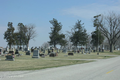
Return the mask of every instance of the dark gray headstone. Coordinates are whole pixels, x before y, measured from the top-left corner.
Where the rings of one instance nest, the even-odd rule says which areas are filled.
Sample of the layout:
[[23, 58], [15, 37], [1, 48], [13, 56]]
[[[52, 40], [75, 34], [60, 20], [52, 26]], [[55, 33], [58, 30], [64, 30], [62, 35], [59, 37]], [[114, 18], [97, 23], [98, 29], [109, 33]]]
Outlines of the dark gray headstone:
[[14, 57], [11, 55], [7, 55], [5, 60], [14, 61]]
[[68, 55], [75, 55], [72, 53], [68, 53]]
[[43, 53], [45, 53], [45, 49], [44, 48]]
[[28, 51], [27, 50], [26, 55], [30, 55], [31, 53], [32, 52]]
[[9, 51], [9, 54], [14, 55], [14, 51]]
[[15, 54], [19, 54], [19, 51], [17, 50], [16, 49]]
[[3, 55], [3, 50], [4, 49], [0, 48], [0, 55]]
[[53, 52], [51, 52], [49, 56], [50, 57], [55, 57], [55, 53]]
[[28, 48], [23, 49], [26, 51], [28, 51]]

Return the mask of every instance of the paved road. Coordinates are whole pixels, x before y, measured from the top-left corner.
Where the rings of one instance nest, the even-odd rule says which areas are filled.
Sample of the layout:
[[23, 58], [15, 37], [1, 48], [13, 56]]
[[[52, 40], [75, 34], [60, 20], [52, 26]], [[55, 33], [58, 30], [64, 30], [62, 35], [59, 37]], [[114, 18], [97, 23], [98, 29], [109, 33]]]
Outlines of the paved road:
[[66, 66], [55, 68], [50, 68], [41, 70], [31, 71], [22, 71], [18, 72], [20, 71], [10, 72], [9, 73], [7, 72], [0, 72], [0, 74], [3, 73], [1, 74], [5, 74], [7, 73], [7, 77], [6, 75], [0, 77], [0, 80], [9, 80], [7, 79], [12, 80], [120, 80], [120, 56], [118, 57], [107, 59], [98, 60], [94, 62], [81, 64], [74, 65], [70, 66]]

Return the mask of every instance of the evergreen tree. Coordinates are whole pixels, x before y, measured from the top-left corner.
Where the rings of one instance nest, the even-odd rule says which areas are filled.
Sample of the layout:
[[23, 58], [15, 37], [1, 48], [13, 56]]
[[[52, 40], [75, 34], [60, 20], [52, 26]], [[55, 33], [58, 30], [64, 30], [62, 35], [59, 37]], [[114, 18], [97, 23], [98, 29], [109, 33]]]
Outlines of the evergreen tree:
[[10, 49], [11, 47], [11, 46], [15, 44], [14, 41], [15, 43], [14, 36], [14, 30], [15, 30], [12, 24], [14, 24], [12, 22], [8, 22], [8, 26], [7, 30], [4, 34], [4, 39], [6, 39], [6, 43], [7, 41]]
[[97, 31], [94, 31], [90, 34], [92, 34], [91, 38], [92, 36], [91, 44], [92, 42], [93, 46], [95, 46], [98, 51], [98, 46], [102, 44], [104, 40], [104, 37], [99, 30], [95, 30]]
[[54, 45], [55, 48], [57, 44], [61, 44], [61, 43], [66, 41], [64, 41], [65, 35], [60, 33], [60, 32], [62, 28], [62, 24], [55, 19], [53, 17], [53, 20], [49, 21], [53, 26], [52, 28], [51, 26], [51, 30], [49, 38], [50, 38], [50, 42], [49, 40], [50, 45]]
[[22, 44], [23, 46], [27, 44], [26, 41], [27, 43], [26, 39], [27, 41], [26, 37], [27, 29], [26, 25], [25, 27], [23, 23], [18, 23], [18, 31], [19, 35], [18, 38], [20, 47]]
[[77, 47], [79, 45], [84, 45], [88, 42], [87, 41], [88, 36], [85, 29], [84, 28], [83, 24], [81, 24], [81, 20], [78, 20], [78, 21], [75, 25], [73, 29], [74, 30], [71, 37], [70, 36], [71, 41], [73, 44], [73, 45]]

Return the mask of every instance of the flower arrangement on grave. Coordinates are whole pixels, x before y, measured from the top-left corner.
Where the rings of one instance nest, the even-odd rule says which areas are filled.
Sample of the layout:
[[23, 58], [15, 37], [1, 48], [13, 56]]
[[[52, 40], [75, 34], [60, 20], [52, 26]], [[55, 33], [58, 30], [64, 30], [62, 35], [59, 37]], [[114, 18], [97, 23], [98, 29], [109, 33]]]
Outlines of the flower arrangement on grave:
[[16, 57], [11, 54], [9, 52], [6, 56], [5, 54], [6, 59], [8, 56], [12, 56], [13, 58]]

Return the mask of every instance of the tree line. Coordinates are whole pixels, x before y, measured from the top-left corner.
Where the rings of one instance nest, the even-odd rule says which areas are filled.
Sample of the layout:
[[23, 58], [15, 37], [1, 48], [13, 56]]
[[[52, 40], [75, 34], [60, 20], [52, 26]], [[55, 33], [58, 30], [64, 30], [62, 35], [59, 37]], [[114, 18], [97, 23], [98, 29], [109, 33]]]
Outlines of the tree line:
[[[58, 22], [57, 19], [53, 18], [54, 19], [49, 21], [52, 25], [50, 34], [49, 38], [50, 38], [49, 44], [54, 46], [55, 48], [57, 44], [58, 45], [64, 46], [68, 45], [69, 42], [70, 41], [74, 47], [75, 46], [77, 49], [77, 46], [86, 45], [89, 43], [90, 44], [98, 49], [100, 47], [97, 47], [103, 43], [106, 38], [108, 42], [110, 47], [110, 52], [113, 52], [113, 49], [116, 44], [119, 41], [120, 37], [120, 15], [115, 14], [114, 12], [111, 12], [107, 15], [100, 14], [93, 17], [93, 27], [95, 27], [95, 31], [92, 32], [91, 35], [87, 34], [87, 30], [84, 27], [84, 23], [80, 20], [77, 21], [71, 30], [72, 31], [67, 31], [67, 34], [64, 34], [61, 32], [62, 26], [61, 22]], [[15, 32], [14, 34], [14, 30], [15, 30], [12, 24], [12, 22], [8, 22], [8, 28], [7, 30], [4, 34], [4, 38], [8, 43], [8, 44], [11, 48], [11, 45], [26, 45], [27, 47], [29, 46], [29, 42], [30, 40], [35, 38], [36, 36], [35, 27], [32, 25], [23, 25], [23, 23], [18, 23], [18, 32]], [[66, 38], [67, 35], [69, 37], [69, 41]]]
[[6, 39], [6, 43], [7, 41], [10, 49], [12, 45], [16, 45], [21, 47], [21, 46], [25, 47], [23, 46], [29, 47], [29, 42], [30, 40], [35, 38], [36, 37], [36, 33], [35, 29], [34, 31], [35, 27], [34, 25], [25, 25], [22, 23], [18, 23], [17, 31], [18, 30], [17, 32], [13, 32], [15, 31], [15, 27], [14, 29], [13, 24], [12, 22], [8, 22], [8, 26], [7, 31], [5, 31], [4, 35], [4, 39]]

